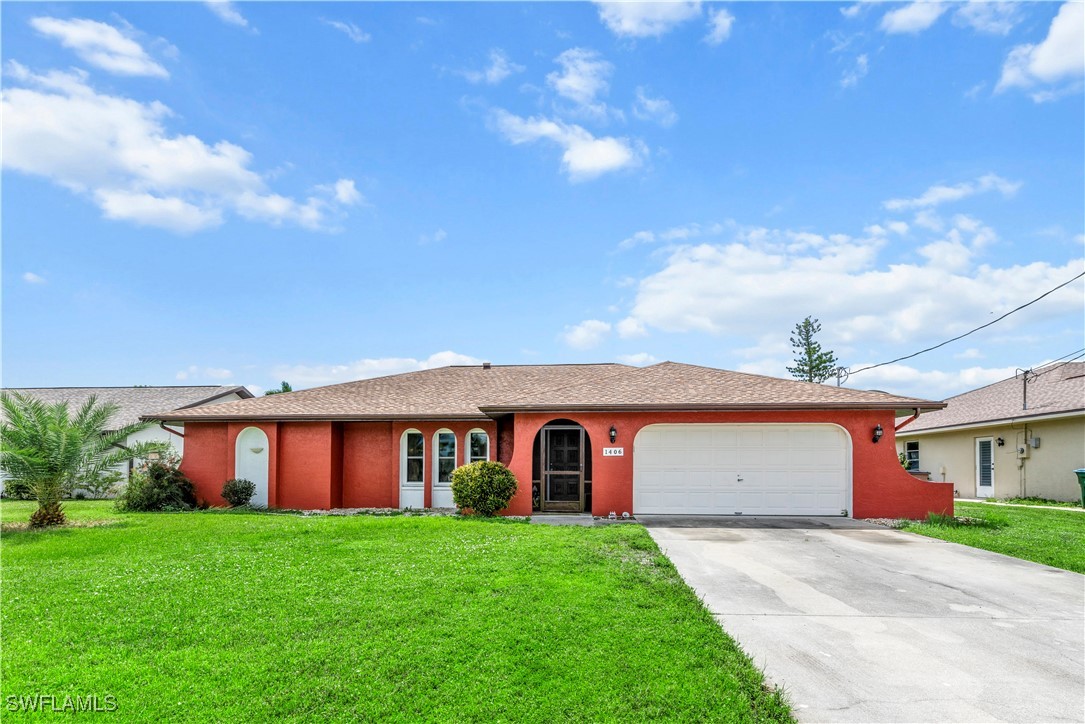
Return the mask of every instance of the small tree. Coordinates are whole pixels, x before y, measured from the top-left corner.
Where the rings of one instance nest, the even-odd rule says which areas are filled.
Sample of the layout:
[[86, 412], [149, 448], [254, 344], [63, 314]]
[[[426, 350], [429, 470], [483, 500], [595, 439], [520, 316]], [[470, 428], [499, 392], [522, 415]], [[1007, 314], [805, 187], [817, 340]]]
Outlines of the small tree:
[[796, 354], [795, 366], [786, 368], [795, 379], [818, 383], [822, 383], [835, 375], [838, 367], [838, 361], [831, 350], [824, 350], [814, 337], [822, 330], [818, 319], [808, 316], [795, 326], [790, 342]]
[[222, 496], [231, 507], [236, 507], [248, 505], [255, 493], [256, 487], [254, 483], [246, 479], [229, 479], [224, 484], [221, 493]]
[[291, 385], [286, 381], [282, 381], [280, 387], [277, 389], [270, 389], [264, 392], [264, 396], [268, 396], [278, 394], [292, 392], [293, 390]]
[[129, 436], [148, 427], [152, 423], [135, 423], [114, 429], [106, 428], [118, 408], [113, 404], [99, 404], [93, 395], [72, 415], [66, 402], [47, 404], [33, 397], [19, 393], [3, 393], [0, 398], [6, 420], [0, 428], [0, 468], [10, 479], [26, 485], [40, 505], [31, 517], [31, 525], [37, 527], [61, 524], [66, 520], [60, 502], [65, 493], [77, 487], [81, 481], [97, 481], [112, 468], [130, 461], [166, 451], [169, 447], [167, 443], [149, 442], [125, 445]]

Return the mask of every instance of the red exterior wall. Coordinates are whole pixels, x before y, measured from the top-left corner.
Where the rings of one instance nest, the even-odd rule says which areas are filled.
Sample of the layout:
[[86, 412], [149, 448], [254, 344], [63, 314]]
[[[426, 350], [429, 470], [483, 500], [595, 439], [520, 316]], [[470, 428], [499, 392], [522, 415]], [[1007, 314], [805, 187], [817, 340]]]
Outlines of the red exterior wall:
[[[952, 484], [920, 481], [901, 469], [895, 449], [893, 411], [801, 412], [648, 412], [560, 414], [524, 413], [502, 421], [500, 441], [496, 421], [343, 423], [325, 422], [251, 423], [267, 432], [269, 443], [269, 500], [272, 507], [322, 509], [337, 507], [399, 507], [400, 446], [403, 433], [412, 429], [421, 432], [425, 441], [425, 506], [432, 505], [433, 439], [437, 430], [450, 429], [457, 437], [457, 466], [465, 461], [465, 438], [470, 429], [484, 429], [490, 436], [490, 459], [501, 455], [522, 484], [505, 514], [530, 516], [533, 443], [540, 427], [555, 419], [571, 419], [584, 427], [591, 441], [593, 475], [592, 512], [596, 515], [627, 511], [633, 513], [633, 442], [639, 429], [655, 423], [831, 423], [843, 427], [851, 437], [853, 482], [851, 516], [924, 518], [929, 512], [952, 512]], [[233, 476], [236, 437], [249, 423], [192, 423], [187, 423], [183, 471], [196, 483], [200, 497], [214, 505], [224, 504], [219, 494], [223, 481]], [[619, 432], [614, 445], [626, 448], [624, 457], [603, 457], [602, 448], [609, 445], [609, 426], [614, 425]], [[872, 430], [880, 423], [885, 434], [879, 443], [872, 443]]]
[[398, 468], [398, 439], [393, 443], [392, 422], [374, 423], [344, 423], [342, 439], [342, 498], [344, 507], [398, 507], [398, 481], [394, 468]]
[[[851, 437], [853, 483], [851, 516], [858, 518], [883, 517], [924, 518], [930, 512], [952, 512], [952, 485], [919, 481], [901, 468], [895, 448], [893, 411], [811, 411], [807, 412], [648, 412], [557, 414], [524, 413], [516, 415], [515, 440], [510, 468], [521, 482], [520, 490], [510, 503], [508, 515], [531, 515], [530, 487], [534, 438], [540, 428], [553, 419], [569, 419], [583, 426], [592, 442], [593, 484], [592, 489], [592, 513], [597, 516], [628, 511], [633, 513], [633, 443], [637, 432], [647, 425], [665, 423], [829, 423], [843, 427]], [[625, 447], [625, 456], [603, 458], [602, 447], [611, 445], [608, 434], [612, 424], [619, 432], [613, 446]], [[880, 423], [885, 434], [879, 443], [872, 443], [872, 430]]]
[[222, 483], [233, 476], [233, 442], [228, 435], [228, 424], [223, 422], [188, 422], [185, 426], [185, 447], [181, 467], [182, 472], [196, 485], [198, 500], [214, 505], [226, 505], [221, 496]]

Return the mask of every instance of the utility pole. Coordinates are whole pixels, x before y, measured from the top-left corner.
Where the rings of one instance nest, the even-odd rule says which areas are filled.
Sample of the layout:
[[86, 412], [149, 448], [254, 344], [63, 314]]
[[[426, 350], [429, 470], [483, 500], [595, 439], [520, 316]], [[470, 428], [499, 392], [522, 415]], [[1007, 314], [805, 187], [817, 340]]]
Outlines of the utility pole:
[[1015, 378], [1021, 379], [1023, 384], [1022, 392], [1023, 394], [1022, 410], [1027, 410], [1027, 388], [1029, 381], [1037, 376], [1032, 369], [1024, 369], [1018, 368], [1015, 374]]

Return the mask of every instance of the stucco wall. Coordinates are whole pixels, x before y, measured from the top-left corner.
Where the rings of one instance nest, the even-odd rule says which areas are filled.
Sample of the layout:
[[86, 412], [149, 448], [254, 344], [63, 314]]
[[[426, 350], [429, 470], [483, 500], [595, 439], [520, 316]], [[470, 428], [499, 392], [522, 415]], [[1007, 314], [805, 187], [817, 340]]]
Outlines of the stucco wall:
[[[971, 498], [977, 495], [975, 445], [978, 438], [1004, 438], [1004, 447], [994, 445], [993, 498], [1025, 496], [1064, 500], [1080, 500], [1080, 491], [1073, 470], [1085, 467], [1085, 416], [1074, 417], [925, 434], [909, 435], [906, 427], [898, 433], [897, 448], [902, 452], [906, 441], [919, 441], [920, 469], [930, 472], [933, 480], [944, 480], [951, 482], [960, 497]], [[1038, 437], [1042, 440], [1039, 449], [1029, 448], [1029, 457], [1019, 461], [1016, 450], [1032, 437]]]

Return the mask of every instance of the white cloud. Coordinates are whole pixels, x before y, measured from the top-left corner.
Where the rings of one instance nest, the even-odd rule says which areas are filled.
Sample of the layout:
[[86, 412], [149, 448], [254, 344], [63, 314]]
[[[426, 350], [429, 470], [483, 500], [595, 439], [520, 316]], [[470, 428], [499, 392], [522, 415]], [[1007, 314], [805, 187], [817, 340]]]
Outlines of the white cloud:
[[33, 272], [28, 272], [23, 273], [22, 277], [23, 281], [30, 284], [45, 284], [47, 279]]
[[660, 361], [654, 356], [645, 352], [622, 355], [617, 356], [618, 361], [624, 364], [635, 366], [646, 366], [655, 364]]
[[367, 358], [343, 364], [289, 365], [278, 365], [271, 370], [271, 376], [275, 379], [287, 380], [296, 389], [429, 369], [453, 365], [479, 365], [483, 360], [451, 351], [444, 351], [436, 353], [425, 359], [387, 357], [389, 358]]
[[484, 83], [495, 86], [513, 74], [523, 72], [525, 67], [511, 61], [503, 49], [496, 48], [489, 51], [489, 65], [481, 70], [465, 71], [461, 74], [471, 83]]
[[989, 34], [1006, 36], [1020, 20], [1019, 4], [1015, 2], [997, 2], [986, 0], [971, 0], [960, 6], [954, 15], [953, 21], [956, 25], [970, 27], [979, 32]]
[[596, 51], [583, 48], [571, 48], [561, 53], [555, 60], [561, 67], [560, 71], [553, 71], [546, 76], [547, 83], [554, 89], [557, 94], [575, 104], [574, 110], [593, 116], [605, 116], [606, 104], [598, 100], [598, 96], [607, 94], [609, 90], [609, 78], [613, 71], [613, 65], [603, 59]]
[[929, 188], [918, 197], [886, 200], [882, 205], [887, 209], [892, 211], [931, 208], [947, 203], [958, 201], [982, 192], [997, 191], [1005, 197], [1012, 197], [1021, 186], [1020, 182], [1011, 182], [993, 173], [989, 173], [971, 182], [964, 182], [954, 186], [936, 185]]
[[190, 380], [203, 380], [207, 379], [220, 380], [225, 380], [233, 377], [233, 372], [229, 369], [209, 367], [201, 367], [196, 365], [192, 365], [176, 373], [176, 379], [181, 381]]
[[523, 118], [497, 108], [491, 115], [491, 122], [495, 130], [510, 143], [518, 145], [545, 139], [556, 143], [563, 149], [562, 168], [572, 182], [595, 178], [603, 174], [641, 165], [647, 152], [642, 143], [624, 138], [606, 137], [596, 137], [580, 126], [542, 117]]
[[251, 169], [252, 155], [245, 149], [226, 140], [210, 145], [195, 136], [167, 132], [165, 123], [174, 114], [157, 100], [147, 103], [99, 92], [89, 85], [86, 73], [79, 71], [36, 74], [11, 60], [6, 68], [10, 81], [4, 91], [2, 102], [5, 142], [3, 168], [52, 179], [56, 183], [97, 203], [105, 217], [188, 234], [222, 224], [225, 211], [231, 209], [243, 217], [274, 223], [296, 223], [310, 229], [327, 229], [343, 207], [361, 200], [350, 178], [314, 190], [303, 202], [269, 191], [265, 178]]
[[[857, 374], [849, 379], [846, 386], [851, 388], [876, 389], [928, 398], [941, 399], [1006, 379], [1014, 375], [1017, 367], [988, 368], [976, 366], [954, 371], [924, 370], [900, 363], [877, 368]], [[855, 364], [856, 369], [866, 365]]]
[[633, 108], [633, 113], [638, 119], [655, 121], [664, 127], [669, 127], [678, 121], [678, 116], [669, 100], [662, 97], [653, 98], [648, 95], [644, 87], [637, 87], [636, 92], [636, 98]]
[[700, 2], [677, 2], [598, 2], [599, 17], [609, 30], [619, 37], [640, 38], [662, 36], [679, 25], [701, 15]]
[[419, 243], [424, 244], [439, 243], [447, 238], [447, 233], [443, 228], [439, 228], [431, 234], [424, 234], [419, 237]]
[[1085, 4], [1071, 0], [1063, 4], [1050, 26], [1046, 38], [1038, 44], [1025, 44], [1014, 47], [1010, 52], [1004, 64], [996, 93], [1012, 88], [1032, 90], [1031, 96], [1035, 102], [1042, 102], [1082, 89], [1081, 79], [1085, 72]]
[[562, 336], [566, 344], [576, 349], [588, 349], [598, 346], [609, 334], [612, 327], [609, 323], [598, 320], [586, 320], [576, 325], [566, 326]]
[[705, 42], [711, 45], [719, 45], [729, 39], [735, 17], [725, 9], [721, 8], [708, 11], [709, 25], [709, 31], [704, 38]]
[[[790, 329], [796, 310], [813, 310], [825, 323], [827, 344], [849, 344], [860, 340], [894, 343], [934, 330], [945, 336], [968, 330], [977, 321], [1008, 310], [1075, 275], [1083, 262], [1077, 259], [1062, 265], [1040, 262], [1002, 267], [974, 263], [975, 246], [966, 247], [967, 237], [959, 229], [944, 238], [945, 246], [924, 246], [923, 261], [878, 265], [878, 253], [886, 240], [834, 234], [828, 236], [784, 230], [743, 229], [731, 243], [687, 245], [675, 248], [657, 271], [641, 279], [628, 318], [621, 324], [671, 332], [705, 332], [713, 334], [761, 335], [765, 329]], [[1009, 327], [1079, 310], [1084, 284], [1078, 283], [1053, 294], [1045, 303], [1006, 320]], [[891, 304], [871, 303], [878, 300], [893, 300]], [[812, 237], [796, 243], [801, 235]]]
[[978, 348], [969, 348], [952, 356], [956, 359], [980, 359], [984, 357], [983, 353]]
[[729, 221], [727, 225], [719, 223], [704, 224], [693, 223], [672, 227], [659, 232], [648, 230], [639, 231], [621, 241], [618, 246], [619, 249], [627, 249], [640, 245], [660, 241], [665, 242], [684, 241], [705, 236], [716, 236], [722, 233], [733, 222]]
[[888, 12], [883, 16], [880, 26], [883, 31], [890, 34], [909, 33], [913, 34], [921, 32], [932, 26], [947, 9], [947, 4], [940, 2], [932, 2], [925, 0], [920, 0]]
[[868, 58], [867, 54], [861, 54], [856, 57], [854, 66], [845, 71], [840, 82], [841, 87], [846, 88], [850, 88], [856, 86], [861, 79], [867, 75], [869, 69]]
[[128, 76], [147, 76], [165, 78], [169, 76], [168, 71], [149, 56], [140, 44], [111, 25], [87, 19], [61, 19], [50, 17], [35, 17], [30, 22], [31, 26], [42, 34], [58, 40], [63, 46], [72, 50], [87, 63], [114, 74]]
[[249, 28], [248, 20], [238, 11], [234, 3], [227, 0], [208, 0], [205, 4], [212, 12], [224, 22], [244, 28]]
[[321, 18], [321, 22], [343, 33], [353, 42], [357, 44], [365, 43], [371, 41], [371, 35], [363, 30], [355, 24], [350, 22], [332, 19]]
[[864, 2], [858, 2], [852, 5], [840, 8], [840, 12], [845, 18], [852, 19], [858, 17], [868, 3]]
[[648, 332], [644, 325], [640, 320], [633, 318], [627, 318], [620, 321], [617, 325], [617, 332], [621, 338], [626, 339], [641, 337], [647, 336]]

